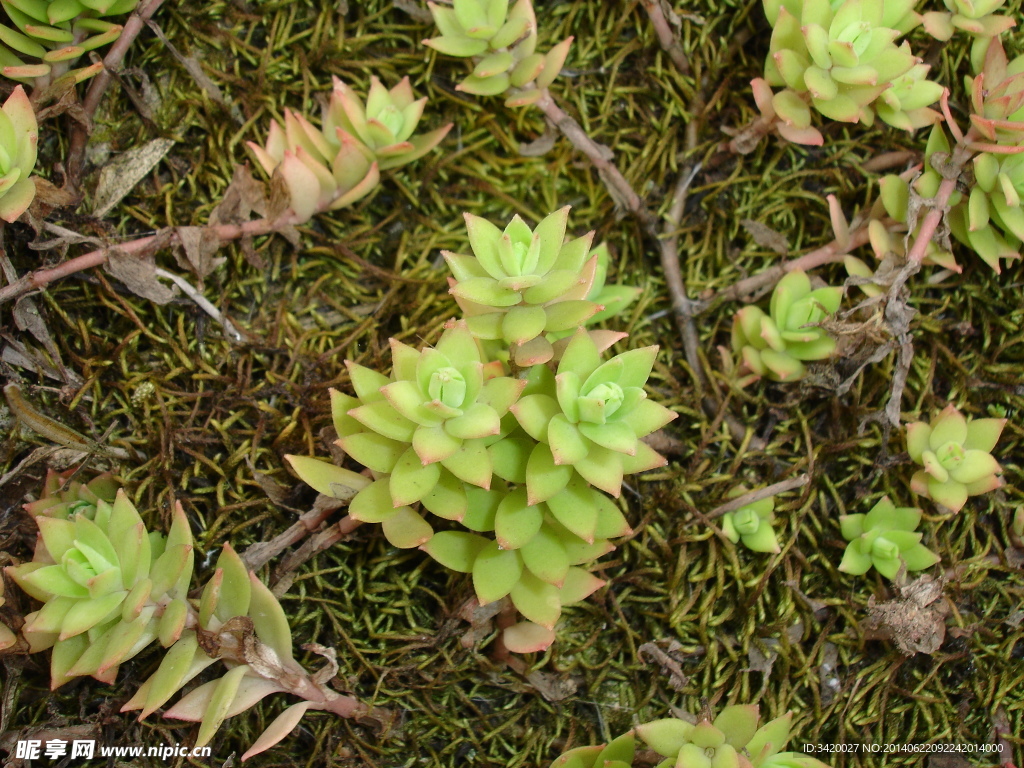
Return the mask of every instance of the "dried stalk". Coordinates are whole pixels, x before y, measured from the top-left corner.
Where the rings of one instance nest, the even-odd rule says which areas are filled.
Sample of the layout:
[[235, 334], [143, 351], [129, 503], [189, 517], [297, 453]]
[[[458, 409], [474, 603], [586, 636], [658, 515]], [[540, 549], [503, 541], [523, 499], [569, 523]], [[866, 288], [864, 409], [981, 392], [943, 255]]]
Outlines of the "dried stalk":
[[763, 499], [805, 486], [810, 482], [810, 475], [805, 473], [796, 477], [781, 481], [765, 487], [751, 491], [720, 505], [703, 516], [708, 519], [713, 519]]
[[691, 68], [678, 37], [673, 31], [665, 16], [660, 0], [642, 0], [643, 5], [658, 36], [661, 47], [669, 56], [678, 70], [685, 75], [690, 74]]
[[[142, 0], [125, 24], [120, 35], [110, 48], [103, 60], [103, 70], [92, 79], [83, 103], [83, 109], [86, 116], [92, 118], [113, 77], [112, 73], [118, 70], [129, 48], [148, 21], [162, 4], [164, 0]], [[88, 138], [88, 128], [77, 120], [73, 125], [70, 139], [67, 165], [68, 175], [75, 181], [76, 187], [84, 166], [85, 148]]]
[[732, 285], [715, 293], [703, 302], [699, 310], [702, 311], [721, 301], [735, 301], [770, 288], [789, 272], [796, 270], [806, 271], [831, 263], [840, 261], [848, 253], [869, 242], [868, 226], [869, 222], [865, 221], [858, 227], [849, 232], [849, 242], [844, 246], [835, 240], [800, 257], [776, 265], [755, 275], [738, 281]]
[[[57, 280], [85, 270], [105, 264], [110, 253], [116, 251], [121, 254], [139, 253], [162, 239], [168, 246], [179, 242], [174, 228], [168, 228], [155, 234], [122, 244], [107, 246], [68, 260], [53, 268], [37, 270], [21, 277], [0, 290], [0, 304], [44, 287]], [[230, 224], [219, 225], [211, 228], [221, 241], [225, 242], [243, 237], [265, 235], [302, 222], [292, 210], [288, 210], [275, 220], [261, 219], [250, 221], [240, 225]]]

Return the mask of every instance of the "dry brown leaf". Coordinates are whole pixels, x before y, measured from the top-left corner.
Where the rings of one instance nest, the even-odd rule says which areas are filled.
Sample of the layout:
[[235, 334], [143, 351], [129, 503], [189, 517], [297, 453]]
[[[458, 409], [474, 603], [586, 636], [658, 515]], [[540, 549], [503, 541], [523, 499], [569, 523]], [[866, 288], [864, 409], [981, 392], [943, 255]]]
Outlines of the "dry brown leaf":
[[155, 139], [137, 148], [127, 151], [104, 166], [100, 173], [99, 180], [94, 198], [93, 216], [101, 218], [123, 199], [160, 161], [175, 143], [169, 139]]
[[519, 155], [526, 157], [538, 157], [547, 154], [554, 146], [560, 132], [551, 124], [547, 124], [546, 128], [544, 133], [536, 139], [530, 142], [524, 142], [519, 145]]
[[37, 176], [31, 177], [36, 189], [35, 196], [30, 207], [33, 215], [43, 218], [56, 208], [75, 206], [81, 202], [82, 196], [66, 187], [58, 187], [47, 180]]
[[823, 647], [822, 661], [819, 667], [819, 690], [823, 708], [829, 706], [835, 699], [841, 688], [841, 681], [836, 672], [839, 660], [838, 647], [830, 642], [826, 642]]
[[[157, 280], [154, 254], [156, 246], [143, 253], [125, 253], [115, 248], [109, 252], [106, 265], [106, 270], [135, 294], [160, 304], [167, 304], [177, 295], [177, 291], [169, 288]], [[161, 246], [166, 245], [169, 240], [169, 232], [166, 237], [157, 238]]]
[[[663, 673], [668, 675], [668, 685], [674, 690], [682, 692], [690, 679], [683, 671], [680, 663], [686, 656], [680, 643], [673, 639], [644, 643], [637, 649], [637, 656], [639, 660], [644, 661], [644, 655], [650, 656], [661, 668]], [[663, 650], [662, 645], [666, 646]]]
[[877, 604], [873, 596], [868, 599], [869, 614], [864, 624], [868, 639], [890, 639], [904, 655], [911, 656], [917, 653], [931, 654], [939, 649], [946, 635], [945, 619], [949, 609], [941, 595], [945, 581], [925, 575], [901, 587], [896, 585], [897, 598]]
[[782, 256], [787, 256], [790, 250], [789, 242], [785, 236], [769, 227], [764, 223], [750, 219], [742, 219], [740, 223], [758, 246], [768, 248]]
[[192, 271], [198, 278], [199, 289], [202, 290], [204, 278], [225, 262], [225, 258], [213, 258], [222, 241], [211, 227], [183, 226], [174, 228], [177, 236], [177, 243], [172, 250], [176, 260], [182, 268]]

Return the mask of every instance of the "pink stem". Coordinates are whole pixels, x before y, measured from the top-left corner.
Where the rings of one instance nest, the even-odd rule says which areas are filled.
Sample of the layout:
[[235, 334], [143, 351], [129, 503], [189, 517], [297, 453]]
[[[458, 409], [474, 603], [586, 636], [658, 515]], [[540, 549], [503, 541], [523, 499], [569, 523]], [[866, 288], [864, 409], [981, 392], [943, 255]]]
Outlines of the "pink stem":
[[786, 274], [797, 269], [805, 271], [840, 260], [851, 251], [869, 242], [868, 223], [864, 224], [850, 232], [848, 243], [844, 247], [835, 240], [802, 256], [772, 267], [757, 274], [739, 281], [715, 294], [707, 300], [706, 305], [721, 300], [737, 300], [763, 289], [772, 286]]
[[[142, 251], [162, 237], [159, 233], [122, 244], [101, 248], [66, 261], [53, 268], [37, 270], [22, 277], [0, 290], [0, 304], [46, 286], [52, 282], [84, 270], [103, 265], [107, 260], [109, 254], [113, 249], [123, 254], [130, 254]], [[222, 242], [249, 236], [259, 236], [303, 222], [289, 209], [276, 220], [262, 219], [250, 221], [240, 225], [231, 224], [219, 225], [212, 228]], [[177, 241], [177, 236], [172, 229], [169, 245]]]
[[643, 5], [651, 20], [653, 26], [658, 36], [661, 47], [668, 54], [679, 71], [684, 75], [690, 73], [690, 65], [678, 38], [674, 33], [665, 17], [659, 0], [642, 0]]
[[[118, 39], [113, 43], [103, 61], [104, 68], [92, 80], [88, 91], [83, 101], [83, 110], [89, 118], [93, 116], [113, 77], [111, 73], [119, 67], [132, 43], [163, 2], [163, 0], [143, 0], [126, 22]], [[86, 126], [76, 122], [71, 136], [68, 157], [68, 173], [76, 180], [80, 176], [84, 162], [84, 151], [88, 136]]]

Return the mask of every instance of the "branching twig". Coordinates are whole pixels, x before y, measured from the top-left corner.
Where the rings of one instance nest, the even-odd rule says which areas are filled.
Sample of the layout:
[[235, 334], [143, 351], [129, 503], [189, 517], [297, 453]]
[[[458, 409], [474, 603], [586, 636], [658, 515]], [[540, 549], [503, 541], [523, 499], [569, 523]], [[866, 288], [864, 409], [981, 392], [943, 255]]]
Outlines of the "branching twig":
[[[91, 268], [103, 265], [112, 251], [126, 254], [139, 253], [165, 236], [168, 230], [161, 230], [155, 234], [125, 243], [104, 247], [66, 261], [53, 268], [37, 270], [21, 277], [0, 290], [0, 304], [44, 287], [57, 280]], [[222, 242], [237, 239], [246, 236], [259, 236], [301, 223], [295, 213], [289, 209], [275, 220], [265, 219], [253, 220], [240, 225], [227, 224], [211, 227]], [[170, 238], [165, 244], [169, 245], [179, 242], [174, 228], [169, 228]]]
[[848, 253], [869, 242], [868, 224], [866, 220], [862, 225], [850, 231], [849, 240], [845, 247], [835, 240], [802, 256], [776, 265], [755, 275], [738, 281], [732, 285], [715, 293], [701, 304], [701, 311], [720, 301], [734, 301], [771, 287], [787, 273], [797, 269], [806, 271], [827, 264], [839, 261]]
[[157, 267], [155, 272], [157, 276], [171, 281], [181, 289], [185, 294], [222, 327], [227, 335], [236, 341], [242, 341], [242, 336], [229, 319], [224, 316], [218, 309], [184, 278]]
[[766, 487], [754, 490], [737, 497], [715, 508], [703, 516], [709, 519], [713, 519], [763, 499], [808, 485], [811, 476], [805, 473], [795, 477], [775, 483]]
[[[118, 69], [132, 43], [149, 20], [162, 4], [164, 0], [142, 0], [125, 24], [121, 34], [108, 51], [103, 61], [104, 69], [91, 80], [90, 86], [83, 102], [83, 110], [86, 116], [90, 118], [95, 114], [99, 104], [113, 77], [112, 73]], [[70, 139], [67, 166], [67, 170], [76, 187], [84, 165], [85, 147], [88, 137], [86, 125], [75, 121]]]
[[685, 75], [690, 73], [690, 64], [683, 50], [678, 37], [671, 28], [664, 14], [660, 0], [642, 0], [643, 5], [650, 18], [659, 39], [659, 43], [672, 60], [678, 70]]

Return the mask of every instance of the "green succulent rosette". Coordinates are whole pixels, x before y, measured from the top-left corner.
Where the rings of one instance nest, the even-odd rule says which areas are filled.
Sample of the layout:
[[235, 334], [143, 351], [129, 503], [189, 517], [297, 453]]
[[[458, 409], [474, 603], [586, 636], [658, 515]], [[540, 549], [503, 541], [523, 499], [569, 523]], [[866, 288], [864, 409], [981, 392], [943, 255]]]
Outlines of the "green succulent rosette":
[[623, 475], [644, 471], [665, 465], [667, 460], [640, 439], [673, 420], [678, 414], [648, 399], [644, 389], [658, 351], [656, 346], [627, 351], [602, 362], [598, 348], [590, 335], [581, 327], [570, 340], [563, 353], [554, 376], [546, 366], [537, 366], [530, 371], [530, 382], [519, 401], [510, 408], [520, 426], [535, 442], [529, 454], [526, 482], [530, 503], [548, 500], [567, 487], [575, 471], [588, 483], [616, 497], [620, 492]]
[[[77, 83], [103, 70], [101, 63], [68, 72], [67, 67], [87, 52], [95, 50], [116, 40], [121, 34], [122, 26], [111, 22], [106, 18], [130, 13], [138, 5], [138, 0], [0, 0], [0, 3], [14, 27], [0, 24], [0, 70], [5, 77], [25, 82], [41, 77], [55, 74], [72, 77]], [[21, 56], [39, 60], [39, 63], [26, 63]]]
[[464, 215], [473, 256], [442, 252], [454, 277], [449, 280], [451, 293], [464, 313], [469, 329], [480, 339], [502, 341], [511, 346], [511, 359], [517, 365], [525, 367], [550, 361], [555, 350], [547, 335], [574, 330], [602, 309], [601, 305], [586, 299], [594, 284], [599, 257], [590, 251], [593, 232], [565, 243], [569, 206], [549, 215], [532, 230], [517, 214], [502, 231], [485, 219], [468, 214]]
[[[275, 595], [246, 566], [231, 546], [226, 544], [218, 557], [213, 575], [201, 593], [195, 622], [204, 634], [207, 648], [213, 637], [218, 645], [227, 637], [250, 636], [241, 642], [243, 648], [227, 651], [225, 661], [230, 669], [221, 676], [194, 688], [162, 714], [166, 718], [200, 723], [195, 746], [200, 747], [209, 743], [225, 720], [240, 714], [268, 695], [283, 692], [295, 693], [308, 675], [293, 657], [291, 632], [286, 614]], [[121, 712], [138, 711], [140, 721], [165, 705], [171, 697], [219, 659], [207, 655], [195, 626], [186, 630], [168, 651], [154, 673], [144, 681], [131, 699], [122, 706]], [[305, 701], [289, 707], [269, 726], [244, 755], [244, 759], [266, 750], [288, 735], [306, 711], [317, 707], [313, 702]], [[241, 654], [259, 658], [259, 663], [238, 663], [239, 649]]]
[[1014, 18], [995, 14], [1004, 4], [1006, 0], [942, 0], [947, 11], [933, 11], [923, 14], [923, 26], [928, 33], [940, 41], [948, 41], [958, 29], [974, 37], [971, 53], [971, 61], [975, 70], [980, 69], [990, 43], [1000, 35], [1015, 25]]
[[813, 289], [809, 278], [803, 271], [793, 270], [780, 280], [773, 292], [767, 314], [754, 304], [737, 311], [732, 328], [732, 350], [741, 356], [747, 368], [756, 375], [767, 377], [775, 381], [796, 381], [807, 373], [803, 362], [826, 359], [835, 352], [836, 342], [825, 329], [817, 326], [828, 316], [837, 312], [842, 296], [842, 288], [828, 287]]
[[[777, 553], [781, 551], [776, 534], [772, 526], [774, 519], [774, 497], [769, 497], [744, 506], [736, 510], [725, 513], [722, 517], [721, 526], [724, 535], [734, 543], [741, 543], [752, 551], [767, 553]], [[744, 491], [740, 488], [739, 493]]]
[[63, 502], [43, 509], [35, 516], [43, 546], [32, 562], [4, 569], [25, 592], [45, 605], [27, 616], [23, 632], [32, 653], [52, 647], [51, 676], [54, 689], [76, 676], [90, 675], [103, 682], [113, 682], [119, 666], [158, 639], [165, 647], [175, 643], [182, 633], [189, 610], [187, 595], [193, 567], [192, 538], [184, 511], [177, 505], [168, 536], [148, 531], [135, 508], [121, 489], [111, 504], [101, 498], [67, 506], [67, 516], [55, 516]]
[[[6, 624], [0, 622], [0, 652], [15, 645], [17, 641], [17, 637]], [[5, 589], [2, 578], [0, 580], [0, 608], [4, 605], [6, 601]]]
[[35, 166], [37, 156], [38, 126], [34, 110], [23, 88], [17, 85], [0, 110], [0, 218], [10, 223], [16, 221], [28, 208], [35, 196], [35, 185], [30, 176]]
[[481, 606], [507, 597], [526, 620], [504, 631], [505, 646], [516, 652], [531, 652], [547, 647], [554, 639], [553, 629], [564, 607], [580, 602], [605, 583], [581, 567], [615, 548], [608, 540], [632, 532], [619, 509], [606, 497], [579, 480], [546, 502], [529, 505], [525, 488], [470, 489], [470, 513], [460, 522], [472, 532], [440, 531], [421, 547], [437, 561], [458, 572], [471, 574], [477, 598]]
[[264, 146], [248, 141], [249, 147], [267, 174], [280, 173], [288, 189], [293, 210], [303, 222], [320, 211], [340, 209], [362, 199], [379, 184], [381, 170], [396, 168], [418, 159], [437, 146], [451, 128], [451, 124], [424, 134], [414, 135], [424, 110], [426, 98], [416, 100], [407, 76], [389, 91], [373, 76], [366, 102], [335, 76], [331, 98], [323, 108], [322, 129], [317, 129], [304, 117], [288, 109], [284, 110], [284, 128], [274, 119]]
[[[434, 534], [431, 525], [411, 506], [418, 503], [437, 516], [459, 521], [469, 511], [465, 484], [488, 489], [494, 469], [488, 447], [502, 436], [502, 418], [522, 392], [525, 382], [502, 376], [488, 377], [477, 341], [463, 322], [450, 324], [435, 347], [418, 351], [392, 339], [393, 370], [390, 378], [355, 363], [347, 363], [356, 398], [332, 390], [332, 410], [340, 448], [349, 456], [372, 471], [373, 481], [359, 489], [351, 501], [348, 514], [359, 521], [382, 523], [386, 537], [395, 546], [406, 548], [422, 545]], [[300, 477], [322, 493], [336, 493], [322, 474], [330, 471], [314, 460], [287, 457]], [[353, 473], [345, 473], [337, 481], [342, 488], [353, 488]]]
[[507, 0], [457, 0], [451, 6], [427, 2], [441, 36], [423, 40], [424, 44], [446, 55], [474, 59], [473, 73], [456, 86], [457, 90], [477, 95], [491, 96], [509, 93], [504, 104], [511, 107], [528, 105], [538, 101], [560, 72], [573, 39], [569, 37], [544, 54], [537, 52], [537, 23], [531, 0], [518, 0], [513, 5]]
[[863, 575], [873, 567], [890, 580], [894, 579], [902, 564], [908, 572], [920, 571], [937, 563], [940, 558], [921, 543], [923, 535], [916, 531], [922, 516], [922, 510], [915, 508], [897, 508], [888, 497], [884, 497], [866, 514], [844, 515], [840, 517], [841, 530], [845, 539], [849, 542], [838, 570], [854, 575]]
[[651, 763], [638, 761], [637, 737], [664, 759], [656, 764], [657, 768], [829, 768], [816, 758], [793, 752], [781, 752], [790, 738], [792, 712], [759, 726], [759, 711], [757, 705], [732, 705], [724, 708], [713, 720], [707, 714], [694, 724], [678, 719], [662, 719], [643, 724], [605, 745], [577, 747], [568, 751], [552, 762], [550, 768], [627, 768]]
[[[895, 40], [920, 23], [920, 16], [913, 11], [915, 0], [841, 0], [832, 3], [813, 0], [764, 0], [765, 11], [773, 30], [763, 78], [768, 86], [785, 89], [772, 98], [771, 109], [797, 132], [804, 132], [811, 140], [809, 103], [817, 112], [833, 120], [871, 125], [876, 114], [894, 126], [911, 129], [938, 121], [939, 114], [926, 108], [941, 96], [942, 88], [923, 79], [928, 69], [914, 69], [920, 64], [907, 43], [897, 46]], [[878, 109], [873, 106], [878, 99], [891, 90]]]
[[960, 511], [969, 496], [981, 495], [1002, 486], [1000, 475], [1002, 468], [990, 453], [996, 444], [1006, 423], [1006, 419], [966, 419], [953, 404], [949, 405], [929, 423], [915, 422], [907, 426], [907, 445], [910, 459], [924, 467], [911, 478], [911, 487], [914, 492], [939, 503], [954, 512]]
[[42, 493], [38, 499], [24, 505], [25, 511], [35, 518], [42, 516], [67, 519], [74, 514], [83, 514], [89, 518], [94, 519], [99, 502], [113, 503], [121, 486], [115, 477], [109, 473], [101, 474], [84, 483], [74, 478], [80, 469], [74, 468], [62, 473], [48, 470]]

